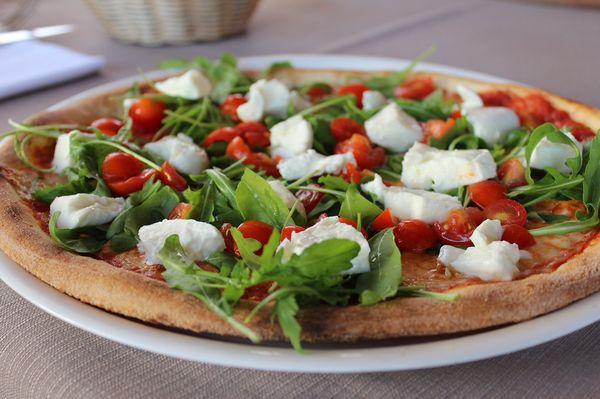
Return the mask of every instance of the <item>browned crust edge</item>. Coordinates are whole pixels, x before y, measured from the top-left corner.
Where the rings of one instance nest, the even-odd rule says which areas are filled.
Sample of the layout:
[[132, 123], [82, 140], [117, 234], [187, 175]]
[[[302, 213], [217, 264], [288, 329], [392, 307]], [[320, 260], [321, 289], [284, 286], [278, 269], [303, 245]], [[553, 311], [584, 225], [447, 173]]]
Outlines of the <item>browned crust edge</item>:
[[[300, 314], [304, 340], [308, 342], [335, 342], [384, 339], [405, 336], [430, 335], [468, 331], [526, 320], [557, 309], [600, 290], [600, 237], [596, 236], [583, 252], [573, 257], [552, 273], [534, 275], [518, 281], [481, 284], [455, 288], [452, 292], [459, 294], [461, 298], [453, 302], [443, 302], [427, 298], [398, 298], [371, 307], [351, 306], [341, 308], [325, 306], [302, 310]], [[99, 260], [74, 254], [57, 247], [48, 235], [41, 230], [30, 209], [21, 199], [4, 175], [0, 173], [0, 199], [3, 205], [0, 217], [0, 249], [36, 277], [62, 292], [80, 300], [106, 310], [147, 322], [196, 332], [238, 337], [240, 333], [232, 328], [192, 296], [170, 289], [163, 283], [132, 272], [117, 268]], [[41, 113], [29, 120], [35, 124], [64, 122], [87, 123], [95, 117], [116, 113], [118, 109], [108, 98], [120, 91], [84, 100], [73, 108]], [[600, 125], [600, 111], [548, 93], [554, 104], [595, 129]], [[438, 84], [450, 87], [459, 83], [466, 84], [478, 90], [503, 88], [522, 93], [540, 90], [511, 85], [498, 85], [433, 74]], [[284, 71], [287, 77], [296, 81], [328, 78], [336, 82], [351, 76], [361, 76], [360, 72], [312, 71]], [[266, 312], [254, 319], [250, 326], [266, 340], [284, 340], [279, 328], [271, 323]], [[14, 157], [9, 140], [0, 147], [0, 166], [7, 166]], [[249, 310], [243, 303], [236, 311], [235, 317], [241, 320]]]

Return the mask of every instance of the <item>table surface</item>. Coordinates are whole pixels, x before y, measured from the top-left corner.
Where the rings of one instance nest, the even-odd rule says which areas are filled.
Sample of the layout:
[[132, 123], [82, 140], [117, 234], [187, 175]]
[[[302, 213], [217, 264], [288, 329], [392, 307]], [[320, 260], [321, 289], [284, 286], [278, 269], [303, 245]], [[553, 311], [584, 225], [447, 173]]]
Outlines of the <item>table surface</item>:
[[[29, 27], [66, 23], [75, 23], [78, 32], [52, 40], [81, 52], [104, 55], [109, 63], [100, 74], [0, 102], [0, 129], [6, 129], [8, 117], [19, 120], [60, 100], [89, 88], [136, 73], [138, 67], [151, 71], [161, 59], [202, 55], [215, 57], [225, 50], [240, 56], [282, 53], [338, 53], [411, 58], [434, 43], [438, 49], [430, 61], [481, 71], [537, 86], [600, 107], [599, 66], [600, 10], [549, 6], [508, 1], [448, 0], [263, 0], [249, 26], [246, 34], [218, 42], [176, 47], [146, 48], [127, 45], [109, 39], [88, 9], [78, 0], [47, 0], [41, 2], [27, 23]], [[279, 373], [240, 370], [178, 360], [133, 349], [84, 332], [46, 314], [19, 297], [0, 282], [0, 396], [5, 398], [72, 397], [134, 398], [185, 397], [389, 397], [600, 397], [600, 375], [597, 364], [600, 354], [600, 323], [558, 340], [514, 354], [464, 365], [417, 371], [354, 375], [334, 375]]]

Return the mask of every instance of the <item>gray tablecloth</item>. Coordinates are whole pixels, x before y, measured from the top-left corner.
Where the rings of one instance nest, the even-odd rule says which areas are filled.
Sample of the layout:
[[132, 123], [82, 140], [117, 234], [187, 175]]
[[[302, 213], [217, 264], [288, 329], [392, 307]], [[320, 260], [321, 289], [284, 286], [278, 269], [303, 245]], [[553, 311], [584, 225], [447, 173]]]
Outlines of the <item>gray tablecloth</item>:
[[[151, 49], [124, 45], [108, 39], [90, 12], [77, 0], [47, 0], [42, 2], [27, 25], [36, 26], [63, 23], [76, 23], [78, 32], [54, 41], [81, 51], [106, 55], [109, 64], [101, 74], [64, 85], [0, 102], [0, 128], [5, 129], [8, 117], [19, 120], [61, 99], [106, 82], [136, 73], [136, 66], [150, 71], [162, 59], [198, 55], [216, 56], [223, 51], [231, 51], [240, 56], [280, 53], [346, 53], [410, 58], [435, 43], [439, 48], [431, 61], [482, 71], [538, 86], [600, 107], [600, 86], [598, 82], [600, 62], [600, 12], [596, 10], [545, 6], [498, 1], [464, 0], [443, 1], [439, 0], [328, 0], [271, 0], [262, 2], [246, 34], [216, 43]], [[91, 397], [114, 398], [203, 397], [234, 398], [273, 397], [487, 397], [600, 397], [600, 323], [556, 341], [514, 354], [464, 365], [408, 372], [350, 375], [308, 375], [250, 371], [186, 362], [129, 348], [76, 329], [38, 310], [0, 283], [0, 398], [60, 398]]]

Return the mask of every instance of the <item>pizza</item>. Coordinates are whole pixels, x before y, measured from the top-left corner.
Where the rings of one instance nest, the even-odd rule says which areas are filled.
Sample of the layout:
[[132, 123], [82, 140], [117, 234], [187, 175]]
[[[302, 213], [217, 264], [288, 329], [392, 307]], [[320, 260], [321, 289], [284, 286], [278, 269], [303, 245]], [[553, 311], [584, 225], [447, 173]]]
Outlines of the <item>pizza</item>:
[[299, 351], [303, 342], [349, 342], [466, 332], [523, 321], [560, 308], [600, 290], [599, 210], [600, 206], [600, 111], [539, 89], [478, 81], [408, 69], [376, 72], [298, 69], [286, 62], [276, 63], [264, 71], [240, 71], [233, 56], [225, 53], [218, 62], [199, 57], [192, 61], [174, 60], [163, 64], [181, 70], [155, 82], [142, 77], [139, 83], [34, 116], [5, 133], [0, 161], [1, 249], [26, 270], [53, 287], [85, 303], [153, 325], [217, 337], [241, 337], [253, 341], [288, 341]]

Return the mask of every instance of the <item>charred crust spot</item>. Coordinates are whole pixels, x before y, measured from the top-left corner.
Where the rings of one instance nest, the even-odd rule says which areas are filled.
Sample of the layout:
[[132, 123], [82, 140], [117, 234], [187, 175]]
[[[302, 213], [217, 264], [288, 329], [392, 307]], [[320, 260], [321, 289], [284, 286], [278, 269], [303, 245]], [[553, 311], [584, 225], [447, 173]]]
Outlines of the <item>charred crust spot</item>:
[[16, 222], [21, 222], [23, 219], [23, 210], [16, 204], [10, 204], [4, 208], [4, 213], [7, 218]]

